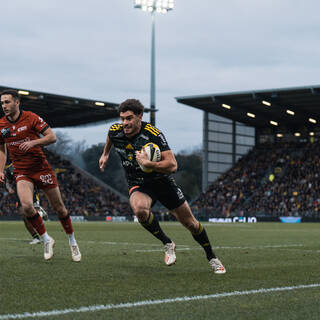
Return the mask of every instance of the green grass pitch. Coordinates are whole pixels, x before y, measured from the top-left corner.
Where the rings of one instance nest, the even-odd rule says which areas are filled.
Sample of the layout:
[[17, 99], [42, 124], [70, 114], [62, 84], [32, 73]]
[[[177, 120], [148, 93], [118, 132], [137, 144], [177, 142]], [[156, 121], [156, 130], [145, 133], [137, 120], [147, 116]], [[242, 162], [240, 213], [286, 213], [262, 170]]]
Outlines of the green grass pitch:
[[[169, 268], [163, 262], [163, 248], [160, 242], [154, 238], [137, 223], [114, 223], [100, 222], [74, 223], [75, 232], [83, 257], [81, 263], [72, 263], [67, 238], [58, 222], [46, 222], [48, 232], [56, 241], [53, 260], [47, 262], [43, 260], [43, 245], [28, 245], [30, 240], [22, 222], [0, 222], [0, 320], [17, 318], [28, 311], [31, 316], [23, 315], [25, 319], [145, 319], [282, 319], [320, 319], [320, 224], [300, 224], [261, 223], [253, 224], [204, 224], [217, 255], [223, 262], [227, 270], [226, 275], [216, 275], [211, 271], [203, 251], [193, 239], [187, 230], [177, 223], [162, 223], [163, 230], [177, 243], [177, 263]], [[290, 287], [284, 291], [254, 292], [245, 295], [244, 291]], [[319, 286], [302, 288], [298, 286], [314, 284]], [[149, 300], [160, 300], [155, 304], [147, 304]], [[110, 306], [100, 309], [96, 306]], [[80, 309], [84, 307], [92, 307], [92, 309]], [[214, 296], [227, 293], [231, 295]]]

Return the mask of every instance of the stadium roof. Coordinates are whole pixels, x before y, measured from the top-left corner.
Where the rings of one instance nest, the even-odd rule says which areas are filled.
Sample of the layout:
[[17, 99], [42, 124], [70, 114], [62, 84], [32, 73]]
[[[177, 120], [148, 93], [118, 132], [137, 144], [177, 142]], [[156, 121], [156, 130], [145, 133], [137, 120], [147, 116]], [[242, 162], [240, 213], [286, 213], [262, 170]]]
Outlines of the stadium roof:
[[32, 111], [44, 118], [51, 127], [64, 127], [75, 126], [98, 122], [118, 117], [117, 108], [119, 104], [104, 101], [100, 101], [66, 96], [23, 89], [0, 86], [0, 92], [6, 89], [13, 89], [19, 91], [21, 98], [22, 106], [24, 110]]
[[293, 131], [304, 128], [308, 130], [315, 130], [320, 122], [320, 85], [310, 86], [276, 89], [244, 91], [240, 92], [222, 93], [180, 97], [175, 97], [178, 102], [184, 104], [233, 120], [258, 128], [280, 128]]

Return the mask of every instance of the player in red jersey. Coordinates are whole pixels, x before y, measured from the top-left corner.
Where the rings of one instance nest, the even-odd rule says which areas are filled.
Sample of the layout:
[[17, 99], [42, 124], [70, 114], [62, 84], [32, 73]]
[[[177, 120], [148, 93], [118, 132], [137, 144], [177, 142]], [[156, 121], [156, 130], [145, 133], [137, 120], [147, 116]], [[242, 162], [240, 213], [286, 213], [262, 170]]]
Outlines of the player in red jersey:
[[41, 237], [44, 243], [44, 256], [45, 260], [50, 260], [53, 256], [54, 239], [48, 235], [43, 220], [34, 207], [33, 200], [34, 186], [43, 190], [49, 202], [53, 209], [57, 214], [64, 229], [69, 238], [69, 243], [73, 261], [78, 262], [81, 260], [81, 254], [74, 236], [73, 228], [69, 214], [62, 200], [57, 180], [43, 152], [41, 147], [55, 143], [56, 137], [54, 133], [46, 122], [40, 117], [34, 113], [29, 111], [23, 111], [20, 107], [20, 95], [14, 90], [6, 90], [1, 93], [1, 105], [5, 116], [0, 119], [0, 182], [4, 183], [5, 179], [4, 171], [6, 160], [6, 152], [8, 151], [13, 164], [18, 196], [24, 214]]
[[[40, 244], [41, 242], [40, 237], [30, 222], [24, 214], [16, 191], [16, 185], [15, 178], [13, 172], [13, 168], [12, 163], [5, 166], [5, 186], [9, 194], [11, 194], [15, 200], [19, 215], [21, 215], [25, 226], [28, 232], [29, 232], [33, 239], [29, 244], [33, 245], [34, 244]], [[44, 220], [48, 220], [48, 216], [45, 210], [41, 207], [40, 202], [40, 196], [36, 189], [35, 191], [34, 196], [34, 206], [39, 214]]]

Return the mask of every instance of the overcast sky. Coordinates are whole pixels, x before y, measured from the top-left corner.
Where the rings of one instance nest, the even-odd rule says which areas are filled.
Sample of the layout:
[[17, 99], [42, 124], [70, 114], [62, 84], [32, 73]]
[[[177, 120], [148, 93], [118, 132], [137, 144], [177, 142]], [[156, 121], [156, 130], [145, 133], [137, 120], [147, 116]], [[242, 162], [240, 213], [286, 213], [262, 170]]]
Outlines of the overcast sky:
[[[156, 116], [156, 126], [164, 132], [173, 151], [201, 146], [202, 140], [202, 111], [197, 110], [177, 103], [173, 97], [247, 90], [312, 85], [319, 84], [319, 68], [320, 44], [319, 40], [320, 20], [320, 0], [232, 0], [226, 1], [204, 0], [175, 0], [175, 9], [164, 15], [156, 14], [156, 106], [159, 110]], [[2, 0], [0, 26], [1, 41], [0, 62], [0, 85], [119, 103], [128, 98], [137, 98], [147, 107], [150, 103], [151, 14], [133, 8], [133, 0]], [[64, 130], [76, 141], [85, 139], [88, 145], [104, 142], [110, 123], [91, 127]], [[150, 120], [147, 113], [143, 120]]]

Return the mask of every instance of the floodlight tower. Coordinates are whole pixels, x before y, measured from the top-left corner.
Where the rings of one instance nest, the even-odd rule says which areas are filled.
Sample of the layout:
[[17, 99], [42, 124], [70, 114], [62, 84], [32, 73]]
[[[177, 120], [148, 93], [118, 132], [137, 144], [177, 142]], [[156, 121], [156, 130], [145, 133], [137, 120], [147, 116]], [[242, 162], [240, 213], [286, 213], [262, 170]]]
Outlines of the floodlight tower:
[[138, 8], [144, 10], [142, 11], [150, 12], [152, 17], [152, 29], [151, 52], [151, 75], [150, 98], [150, 110], [151, 108], [150, 117], [150, 123], [155, 126], [155, 113], [156, 109], [155, 104], [156, 104], [155, 99], [155, 13], [166, 13], [174, 8], [174, 0], [134, 0], [134, 8]]

